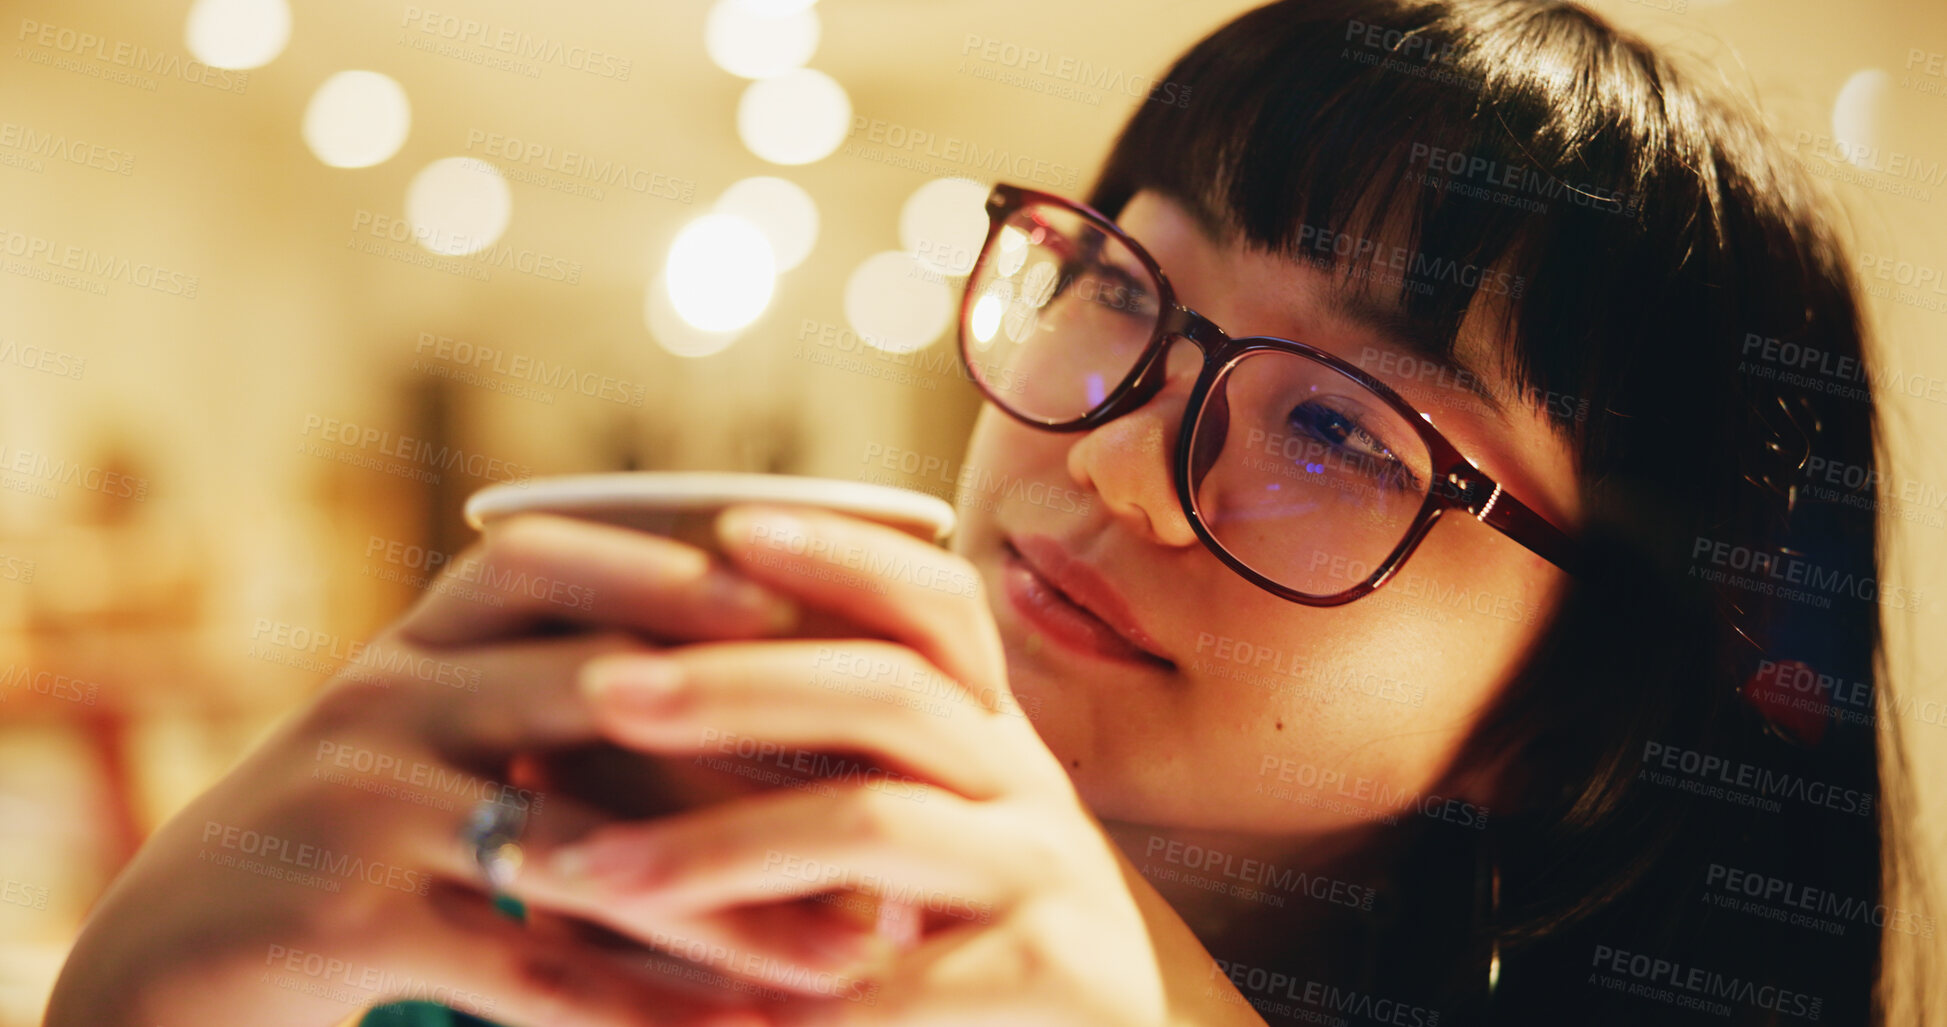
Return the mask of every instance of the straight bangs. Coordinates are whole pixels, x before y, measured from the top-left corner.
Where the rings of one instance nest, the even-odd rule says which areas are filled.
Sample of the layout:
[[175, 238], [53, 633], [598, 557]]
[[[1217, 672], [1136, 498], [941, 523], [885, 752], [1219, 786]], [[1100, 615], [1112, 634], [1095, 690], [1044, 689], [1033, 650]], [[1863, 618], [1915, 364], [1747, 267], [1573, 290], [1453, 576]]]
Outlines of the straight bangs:
[[1618, 61], [1598, 38], [1607, 31], [1591, 13], [1567, 6], [1329, 2], [1307, 7], [1303, 19], [1268, 8], [1246, 14], [1186, 54], [1168, 73], [1187, 105], [1144, 104], [1127, 125], [1090, 196], [1091, 204], [1114, 218], [1137, 191], [1154, 189], [1185, 206], [1211, 235], [1334, 270], [1348, 289], [1396, 297], [1396, 306], [1424, 335], [1445, 340], [1448, 354], [1475, 303], [1510, 345], [1499, 355], [1520, 399], [1580, 416], [1550, 416], [1551, 427], [1574, 440], [1590, 409], [1604, 410], [1603, 347], [1588, 337], [1591, 313], [1617, 333], [1636, 329], [1632, 313], [1673, 283], [1644, 279], [1659, 250], [1681, 264], [1688, 230], [1703, 210], [1698, 175], [1710, 173], [1702, 144], [1676, 129], [1696, 115], [1666, 109], [1649, 53]]

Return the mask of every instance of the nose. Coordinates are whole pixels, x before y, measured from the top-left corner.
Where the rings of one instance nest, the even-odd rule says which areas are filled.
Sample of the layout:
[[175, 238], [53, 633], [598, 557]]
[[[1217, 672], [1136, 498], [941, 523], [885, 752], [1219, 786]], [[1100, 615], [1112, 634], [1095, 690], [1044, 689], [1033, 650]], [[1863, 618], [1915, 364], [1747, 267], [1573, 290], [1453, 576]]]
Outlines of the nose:
[[1097, 492], [1110, 513], [1145, 540], [1180, 548], [1197, 545], [1199, 541], [1177, 498], [1172, 470], [1176, 445], [1192, 387], [1202, 367], [1202, 350], [1187, 338], [1178, 337], [1168, 341], [1165, 384], [1142, 406], [1088, 431], [1068, 449], [1066, 468], [1077, 485]]

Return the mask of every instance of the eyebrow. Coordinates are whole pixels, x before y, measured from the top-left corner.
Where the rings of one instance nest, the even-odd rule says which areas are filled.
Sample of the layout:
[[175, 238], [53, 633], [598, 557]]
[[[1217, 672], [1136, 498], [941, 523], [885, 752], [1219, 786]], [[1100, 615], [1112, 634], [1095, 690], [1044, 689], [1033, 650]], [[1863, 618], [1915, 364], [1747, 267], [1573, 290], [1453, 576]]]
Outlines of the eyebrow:
[[[1487, 376], [1475, 365], [1452, 353], [1445, 335], [1424, 322], [1411, 319], [1395, 306], [1365, 294], [1335, 288], [1329, 290], [1326, 299], [1326, 314], [1374, 334], [1383, 342], [1443, 371], [1468, 392], [1479, 398], [1490, 411], [1504, 420], [1507, 416], [1507, 406], [1489, 385]], [[1514, 390], [1510, 387], [1504, 390], [1511, 394]]]

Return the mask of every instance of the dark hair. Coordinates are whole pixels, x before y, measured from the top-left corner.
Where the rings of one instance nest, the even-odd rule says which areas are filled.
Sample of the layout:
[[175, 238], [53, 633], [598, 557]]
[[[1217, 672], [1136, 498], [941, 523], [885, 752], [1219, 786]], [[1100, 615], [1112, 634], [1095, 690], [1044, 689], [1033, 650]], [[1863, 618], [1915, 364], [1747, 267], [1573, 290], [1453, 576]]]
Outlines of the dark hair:
[[[1583, 511], [1578, 572], [1533, 656], [1466, 745], [1454, 771], [1511, 756], [1523, 794], [1518, 814], [1495, 819], [1501, 891], [1497, 914], [1475, 918], [1450, 866], [1475, 846], [1453, 829], [1402, 829], [1389, 898], [1395, 915], [1345, 982], [1442, 1011], [1441, 1024], [1480, 1018], [1487, 946], [1502, 953], [1494, 1022], [1866, 1023], [1873, 1020], [1883, 932], [1918, 914], [1884, 908], [1881, 842], [1902, 819], [1881, 794], [1879, 757], [1900, 755], [1879, 666], [1879, 603], [1902, 608], [1913, 594], [1880, 583], [1874, 512], [1875, 429], [1857, 300], [1827, 201], [1743, 101], [1682, 73], [1665, 57], [1581, 6], [1545, 0], [1284, 0], [1241, 15], [1189, 50], [1165, 76], [1185, 103], [1143, 103], [1119, 138], [1088, 201], [1113, 218], [1139, 189], [1178, 200], [1216, 235], [1390, 286], [1409, 318], [1452, 339], [1478, 296], [1506, 331], [1509, 365], [1525, 395], [1572, 398], [1553, 421], [1575, 453]], [[1789, 889], [1827, 901], [1812, 913], [1842, 932], [1774, 919], [1753, 908], [1731, 875]], [[1786, 344], [1827, 354], [1841, 369], [1793, 378], [1776, 354]], [[1859, 468], [1862, 489], [1808, 489], [1807, 466]]]

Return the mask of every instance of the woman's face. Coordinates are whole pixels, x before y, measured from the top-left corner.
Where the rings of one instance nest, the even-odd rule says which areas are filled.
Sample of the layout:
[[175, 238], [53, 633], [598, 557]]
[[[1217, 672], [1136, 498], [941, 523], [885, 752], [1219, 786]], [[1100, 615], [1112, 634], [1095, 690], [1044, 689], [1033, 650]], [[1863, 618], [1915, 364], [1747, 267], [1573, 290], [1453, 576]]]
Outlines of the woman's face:
[[[1178, 339], [1170, 352], [1168, 385], [1143, 407], [1086, 433], [1051, 433], [1027, 427], [989, 405], [981, 413], [967, 451], [955, 548], [981, 569], [1008, 653], [1011, 683], [1044, 740], [1063, 761], [1091, 809], [1106, 819], [1180, 828], [1307, 836], [1356, 826], [1392, 812], [1458, 820], [1494, 803], [1494, 775], [1485, 768], [1445, 778], [1454, 753], [1537, 639], [1566, 579], [1560, 570], [1462, 512], [1444, 515], [1389, 585], [1346, 606], [1307, 607], [1281, 599], [1242, 579], [1202, 546], [1178, 503], [1171, 469], [1181, 416], [1198, 369], [1196, 346]], [[1388, 382], [1477, 465], [1555, 524], [1572, 530], [1577, 514], [1572, 457], [1548, 425], [1573, 402], [1522, 402], [1494, 367], [1500, 343], [1477, 310], [1463, 326], [1459, 356], [1483, 374], [1502, 411], [1415, 362], [1380, 330], [1332, 313], [1326, 300], [1340, 279], [1312, 267], [1210, 239], [1182, 207], [1150, 191], [1129, 202], [1118, 222], [1162, 265], [1182, 301], [1237, 337], [1267, 335], [1309, 341]], [[1090, 571], [1095, 589], [1071, 580]]]

